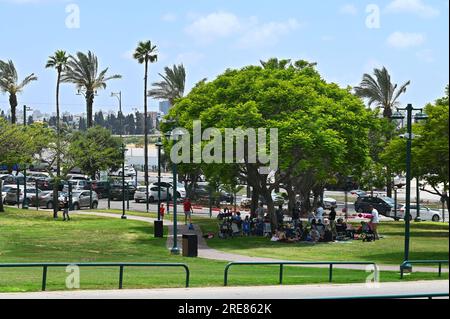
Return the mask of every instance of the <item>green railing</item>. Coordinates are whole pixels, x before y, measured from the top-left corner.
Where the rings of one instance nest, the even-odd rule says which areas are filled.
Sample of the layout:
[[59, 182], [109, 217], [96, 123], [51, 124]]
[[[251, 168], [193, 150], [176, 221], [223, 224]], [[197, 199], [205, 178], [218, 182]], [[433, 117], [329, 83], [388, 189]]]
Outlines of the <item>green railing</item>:
[[276, 265], [280, 266], [279, 271], [279, 284], [283, 285], [284, 269], [285, 266], [323, 266], [327, 264], [329, 272], [329, 282], [332, 283], [333, 281], [333, 271], [335, 265], [373, 265], [375, 273], [379, 271], [376, 263], [372, 262], [289, 262], [233, 262], [228, 264], [225, 269], [224, 278], [224, 286], [228, 286], [229, 271], [232, 266], [242, 266], [261, 265], [268, 266], [272, 265]]
[[124, 271], [125, 267], [137, 267], [141, 268], [152, 267], [169, 267], [167, 268], [177, 267], [184, 268], [186, 275], [185, 279], [186, 283], [186, 288], [190, 287], [189, 286], [190, 276], [190, 272], [189, 268], [186, 264], [174, 263], [77, 263], [17, 263], [13, 264], [0, 264], [0, 268], [35, 268], [42, 267], [43, 270], [42, 275], [42, 291], [46, 291], [46, 287], [47, 279], [48, 268], [52, 268], [74, 266], [82, 268], [83, 267], [119, 267], [119, 289], [123, 289], [123, 279]]
[[379, 295], [373, 296], [343, 297], [332, 297], [320, 298], [320, 300], [372, 300], [379, 299], [377, 300], [398, 299], [429, 299], [431, 300], [435, 298], [447, 298], [449, 297], [449, 293], [431, 293], [429, 294], [415, 294], [407, 295], [409, 294], [401, 295]]
[[411, 268], [413, 264], [432, 265], [438, 265], [438, 271], [439, 277], [442, 277], [442, 265], [445, 264], [449, 264], [449, 260], [415, 260], [411, 261], [404, 261], [400, 267], [401, 279], [405, 278], [404, 277], [405, 270]]

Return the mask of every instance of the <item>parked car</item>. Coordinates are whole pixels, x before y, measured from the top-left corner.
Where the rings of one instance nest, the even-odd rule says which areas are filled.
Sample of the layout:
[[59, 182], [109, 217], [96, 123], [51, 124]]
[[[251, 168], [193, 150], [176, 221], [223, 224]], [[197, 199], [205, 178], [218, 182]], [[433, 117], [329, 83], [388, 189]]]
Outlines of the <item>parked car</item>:
[[99, 181], [95, 181], [93, 182], [92, 183], [92, 187], [93, 191], [95, 191], [100, 199], [104, 198], [108, 198], [110, 184], [109, 182]]
[[[274, 192], [271, 195], [274, 205], [277, 206], [284, 205], [285, 201], [285, 198], [281, 195]], [[267, 205], [267, 202], [263, 196], [261, 195], [259, 198], [259, 202], [263, 204], [263, 205]]]
[[[426, 221], [428, 221], [439, 222], [443, 220], [442, 212], [438, 210], [434, 210], [427, 207], [421, 205], [420, 210], [420, 214], [421, 220]], [[406, 210], [406, 205], [401, 204], [400, 207], [397, 211], [397, 215], [396, 217], [394, 211], [391, 212], [389, 217], [395, 218], [396, 220], [400, 220], [405, 218]], [[417, 204], [411, 204], [410, 215], [411, 213], [410, 220], [415, 220], [417, 216]]]
[[[173, 183], [169, 182], [162, 181], [161, 183], [156, 182], [151, 185], [152, 186], [156, 186], [156, 187], [160, 186], [164, 189], [165, 189], [169, 188], [170, 196], [171, 199], [173, 195]], [[180, 183], [177, 183], [177, 197], [178, 199], [182, 199], [186, 198], [186, 192], [184, 184]]]
[[361, 190], [352, 190], [350, 193], [351, 195], [359, 197], [367, 196], [367, 193], [365, 191]]
[[69, 185], [71, 185], [72, 192], [75, 191], [90, 190], [92, 183], [86, 180], [85, 180], [79, 179], [81, 180], [70, 180], [65, 183], [63, 189], [64, 192], [69, 192]]
[[324, 198], [323, 200], [324, 208], [330, 210], [333, 208], [337, 209], [336, 208], [338, 207], [337, 202], [337, 200], [333, 198]]
[[36, 182], [37, 180], [46, 179], [50, 179], [50, 175], [47, 173], [42, 172], [38, 172], [30, 171], [31, 172], [27, 172], [27, 182]]
[[114, 200], [123, 200], [124, 196], [125, 198], [126, 199], [133, 200], [136, 192], [136, 188], [132, 185], [125, 185], [125, 191], [127, 195], [128, 193], [128, 197], [123, 195], [123, 185], [121, 184], [114, 184], [112, 185], [111, 186], [111, 199]]
[[5, 203], [5, 199], [7, 194], [12, 188], [16, 188], [18, 186], [16, 185], [3, 185], [1, 192], [1, 199], [3, 203]]
[[88, 176], [80, 174], [68, 174], [67, 176], [67, 180], [87, 181], [91, 181], [91, 180]]
[[98, 197], [96, 193], [92, 191], [92, 207], [90, 207], [90, 203], [91, 199], [90, 200], [91, 192], [89, 191], [77, 191], [72, 193], [72, 204], [73, 210], [79, 210], [83, 208], [88, 208], [97, 209], [98, 207]]
[[4, 203], [8, 205], [16, 205], [18, 204], [17, 199], [17, 195], [19, 192], [19, 202], [21, 205], [24, 201], [24, 198], [27, 198], [27, 204], [29, 205], [31, 202], [31, 198], [36, 195], [36, 193], [40, 194], [41, 190], [37, 189], [32, 186], [27, 186], [26, 195], [25, 194], [25, 189], [24, 185], [20, 185], [18, 189], [17, 186], [11, 187], [12, 188], [8, 191], [4, 200]]
[[406, 177], [398, 175], [394, 179], [394, 185], [398, 187], [398, 188], [402, 188], [402, 187], [406, 186]]
[[[167, 188], [160, 188], [157, 186], [153, 186], [149, 188], [149, 202], [152, 203], [159, 200], [158, 199], [159, 193], [159, 189], [161, 189], [161, 200], [163, 201], [167, 201], [169, 195], [169, 200], [170, 198], [170, 192], [168, 195]], [[137, 189], [134, 196], [134, 201], [135, 199], [136, 203], [146, 202], [146, 188], [145, 186], [141, 186], [137, 188]]]
[[[364, 196], [363, 197], [359, 197], [355, 203], [355, 210], [359, 213], [371, 213], [369, 209], [371, 205], [376, 209], [377, 209], [380, 214], [389, 217], [393, 209], [394, 211], [395, 204], [394, 200], [388, 197]], [[400, 204], [396, 206], [400, 209]]]
[[[38, 198], [37, 200], [35, 195], [31, 197], [30, 207], [31, 206], [35, 208], [38, 204], [40, 208], [51, 209], [53, 209], [54, 205], [53, 196], [53, 191], [44, 191], [39, 194]], [[61, 208], [65, 198], [69, 196], [69, 194], [64, 192], [58, 192], [58, 207]]]
[[18, 175], [14, 175], [10, 174], [0, 175], [0, 180], [1, 178], [4, 182], [4, 183], [12, 185], [17, 185], [18, 182], [20, 186], [25, 184], [25, 179], [23, 174], [19, 173]]

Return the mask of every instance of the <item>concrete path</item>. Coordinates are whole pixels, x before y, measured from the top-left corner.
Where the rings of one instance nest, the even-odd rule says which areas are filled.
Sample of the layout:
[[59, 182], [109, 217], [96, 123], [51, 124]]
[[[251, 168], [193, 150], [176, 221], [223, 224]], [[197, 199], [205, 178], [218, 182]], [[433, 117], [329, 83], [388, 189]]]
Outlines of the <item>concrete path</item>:
[[277, 286], [253, 287], [231, 287], [176, 289], [128, 290], [104, 291], [49, 292], [0, 294], [0, 299], [120, 299], [155, 299], [164, 300], [169, 299], [184, 300], [217, 299], [228, 300], [237, 304], [243, 300], [262, 300], [273, 299], [277, 300], [294, 299], [305, 299], [338, 298], [371, 296], [424, 294], [449, 293], [449, 281], [431, 281], [426, 282], [383, 283], [376, 287], [372, 287], [365, 284], [331, 285]]
[[[203, 237], [200, 227], [196, 225], [194, 226], [195, 230], [191, 231], [184, 223], [184, 216], [181, 223], [178, 223], [178, 247], [181, 252], [182, 246], [182, 234], [195, 234], [198, 236], [199, 244], [199, 258], [229, 262], [280, 262], [285, 260], [280, 260], [268, 258], [254, 257], [245, 256], [237, 254], [225, 252], [213, 249], [208, 246], [206, 241]], [[114, 218], [121, 218], [121, 215], [117, 214], [92, 212], [77, 212], [74, 214]], [[163, 224], [169, 228], [169, 234], [167, 242], [167, 248], [170, 249], [173, 247], [173, 222], [165, 220]], [[365, 265], [337, 265], [333, 268], [342, 269], [367, 270]], [[153, 224], [156, 219], [138, 216], [127, 216], [129, 220], [133, 220], [145, 222]], [[399, 271], [400, 266], [392, 265], [378, 265], [380, 271]], [[430, 272], [437, 273], [437, 269], [432, 267], [418, 267], [414, 266], [414, 272]], [[328, 268], [327, 264], [323, 266], [319, 265], [317, 266], [308, 266], [306, 267], [323, 268]], [[448, 268], [444, 268], [443, 272], [448, 273]]]

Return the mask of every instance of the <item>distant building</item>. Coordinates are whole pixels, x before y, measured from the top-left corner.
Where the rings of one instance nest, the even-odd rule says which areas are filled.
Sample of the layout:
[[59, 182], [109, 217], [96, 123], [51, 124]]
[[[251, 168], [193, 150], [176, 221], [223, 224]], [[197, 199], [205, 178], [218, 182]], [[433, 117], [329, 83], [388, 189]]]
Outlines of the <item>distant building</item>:
[[148, 115], [149, 120], [150, 118], [152, 128], [157, 128], [158, 121], [159, 115], [159, 113], [157, 112], [149, 112]]
[[163, 113], [163, 115], [167, 115], [168, 114], [171, 107], [171, 105], [169, 101], [163, 101], [159, 103], [159, 107], [160, 113]]

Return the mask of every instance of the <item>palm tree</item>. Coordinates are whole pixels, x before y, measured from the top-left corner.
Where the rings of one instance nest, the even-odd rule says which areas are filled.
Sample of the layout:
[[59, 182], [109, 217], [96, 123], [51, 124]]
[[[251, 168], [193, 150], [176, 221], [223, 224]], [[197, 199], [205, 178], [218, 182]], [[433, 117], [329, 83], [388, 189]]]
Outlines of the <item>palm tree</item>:
[[60, 143], [61, 133], [60, 112], [59, 99], [60, 87], [62, 72], [66, 69], [68, 61], [68, 57], [65, 51], [59, 50], [52, 56], [50, 56], [48, 62], [47, 60], [46, 68], [55, 68], [57, 72], [56, 97], [56, 113], [57, 135], [57, 148], [56, 152], [57, 170], [57, 176], [53, 191], [53, 200], [54, 218], [57, 218], [58, 210], [58, 195], [59, 183], [61, 176], [61, 166]]
[[[144, 144], [145, 154], [145, 167], [144, 165], [145, 173], [146, 197], [148, 200], [149, 192], [149, 185], [148, 162], [149, 162], [148, 155], [148, 112], [147, 97], [148, 75], [148, 64], [156, 62], [158, 57], [157, 54], [157, 47], [153, 45], [150, 40], [145, 42], [139, 42], [138, 46], [135, 51], [133, 56], [139, 63], [145, 65], [144, 88], [144, 130], [145, 140]], [[147, 213], [149, 210], [149, 204], [147, 199]]]
[[[368, 74], [363, 74], [363, 79], [359, 87], [354, 87], [355, 94], [359, 97], [368, 100], [369, 107], [376, 103], [376, 106], [383, 109], [383, 114], [384, 118], [391, 122], [394, 108], [399, 104], [398, 100], [400, 96], [406, 92], [408, 87], [411, 83], [410, 81], [406, 82], [399, 88], [398, 84], [392, 84], [391, 77], [387, 69], [384, 66], [381, 70], [376, 68], [374, 70], [375, 77]], [[387, 196], [391, 198], [392, 194], [391, 169], [387, 166]], [[392, 137], [390, 136], [386, 136], [386, 143], [389, 143]]]
[[181, 98], [184, 96], [186, 77], [186, 72], [183, 64], [179, 65], [174, 65], [172, 69], [168, 67], [165, 68], [165, 74], [158, 73], [163, 80], [164, 81], [153, 83], [152, 85], [154, 88], [148, 92], [148, 96], [155, 98], [155, 99], [168, 100], [173, 107], [176, 100]]
[[384, 67], [381, 69], [374, 69], [375, 78], [368, 74], [364, 74], [363, 79], [360, 86], [354, 88], [355, 93], [359, 98], [368, 99], [369, 106], [375, 105], [383, 109], [383, 115], [386, 119], [390, 119], [393, 113], [393, 109], [399, 104], [398, 100], [401, 95], [406, 92], [407, 88], [412, 82], [408, 81], [399, 88], [398, 84], [393, 84], [391, 81], [391, 77], [387, 69]]
[[24, 87], [30, 83], [38, 79], [34, 74], [34, 73], [28, 76], [21, 82], [19, 82], [17, 72], [15, 67], [12, 61], [5, 62], [0, 60], [0, 91], [9, 94], [9, 101], [11, 109], [11, 123], [16, 124], [17, 119], [16, 114], [16, 110], [18, 103], [17, 98], [17, 94], [23, 91]]
[[87, 127], [90, 128], [93, 126], [93, 109], [94, 97], [98, 89], [105, 89], [107, 86], [106, 82], [113, 79], [119, 79], [123, 77], [120, 75], [106, 76], [109, 67], [98, 73], [98, 58], [90, 51], [88, 51], [87, 55], [81, 52], [76, 53], [76, 57], [70, 55], [66, 68], [62, 74], [61, 82], [63, 82], [75, 84], [80, 93], [84, 94], [86, 100], [87, 116]]

